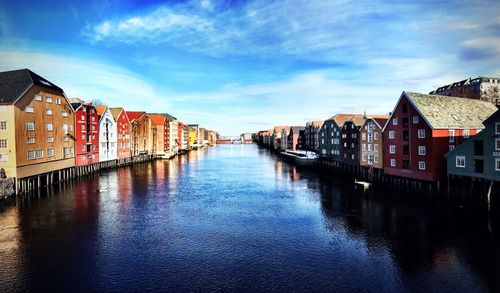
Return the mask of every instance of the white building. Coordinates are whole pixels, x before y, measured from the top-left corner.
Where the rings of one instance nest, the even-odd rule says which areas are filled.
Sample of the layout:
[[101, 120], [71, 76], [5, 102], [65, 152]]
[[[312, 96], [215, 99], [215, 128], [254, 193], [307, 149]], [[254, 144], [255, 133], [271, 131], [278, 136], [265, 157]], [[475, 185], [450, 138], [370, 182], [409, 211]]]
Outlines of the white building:
[[117, 159], [117, 128], [116, 123], [108, 107], [103, 105], [95, 107], [97, 111], [99, 118], [99, 161], [104, 161], [113, 160]]

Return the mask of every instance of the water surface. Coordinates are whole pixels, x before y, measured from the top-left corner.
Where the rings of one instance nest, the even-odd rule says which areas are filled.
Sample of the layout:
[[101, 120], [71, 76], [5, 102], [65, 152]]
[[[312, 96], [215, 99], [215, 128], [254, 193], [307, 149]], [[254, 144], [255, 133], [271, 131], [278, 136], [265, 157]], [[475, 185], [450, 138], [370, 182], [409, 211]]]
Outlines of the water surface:
[[423, 201], [401, 194], [383, 193], [364, 195], [331, 178], [321, 178], [314, 171], [300, 170], [278, 160], [266, 150], [253, 145], [222, 145], [191, 153], [169, 161], [161, 161], [117, 169], [80, 179], [40, 196], [5, 204], [0, 210], [0, 291], [310, 291], [367, 291], [380, 292], [403, 291], [500, 291], [500, 243], [488, 227], [487, 218], [431, 201]]

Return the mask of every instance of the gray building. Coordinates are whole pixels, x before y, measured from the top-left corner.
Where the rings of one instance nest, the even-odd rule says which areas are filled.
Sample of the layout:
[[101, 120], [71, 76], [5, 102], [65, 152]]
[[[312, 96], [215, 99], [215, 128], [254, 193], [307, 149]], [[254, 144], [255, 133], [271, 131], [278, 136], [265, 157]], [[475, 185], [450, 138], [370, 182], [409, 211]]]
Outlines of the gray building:
[[343, 160], [342, 159], [341, 134], [342, 127], [347, 120], [357, 119], [355, 117], [363, 117], [363, 114], [337, 114], [332, 117], [326, 120], [320, 130], [319, 135], [319, 156], [339, 161]]
[[448, 175], [454, 175], [481, 178], [491, 180], [500, 181], [500, 109], [484, 121], [485, 129], [480, 132], [461, 145], [446, 154]]

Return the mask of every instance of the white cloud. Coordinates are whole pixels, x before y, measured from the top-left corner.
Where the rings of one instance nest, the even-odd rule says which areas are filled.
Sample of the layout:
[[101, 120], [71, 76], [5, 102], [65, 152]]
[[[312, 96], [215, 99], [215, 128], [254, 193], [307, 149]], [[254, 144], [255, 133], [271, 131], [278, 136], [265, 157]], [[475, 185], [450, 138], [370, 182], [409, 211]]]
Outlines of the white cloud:
[[140, 76], [123, 68], [110, 65], [90, 59], [78, 58], [67, 56], [61, 56], [45, 53], [29, 52], [3, 48], [0, 52], [0, 70], [3, 71], [24, 68], [29, 68], [64, 89], [68, 97], [79, 97], [90, 100], [99, 99], [111, 106], [123, 106], [129, 109], [139, 109], [160, 111], [169, 109], [168, 100], [151, 85]]

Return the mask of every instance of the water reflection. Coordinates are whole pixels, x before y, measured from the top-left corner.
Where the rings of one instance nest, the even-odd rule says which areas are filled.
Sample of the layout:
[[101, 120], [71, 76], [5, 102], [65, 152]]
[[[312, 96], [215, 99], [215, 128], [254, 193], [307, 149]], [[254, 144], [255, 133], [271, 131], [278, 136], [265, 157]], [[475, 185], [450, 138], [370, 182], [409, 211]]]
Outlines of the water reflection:
[[[273, 291], [499, 291], [500, 245], [494, 238], [498, 224], [498, 213], [492, 213], [491, 230], [485, 209], [456, 206], [437, 200], [421, 200], [417, 197], [377, 190], [365, 194], [334, 178], [320, 177], [315, 171], [299, 169], [281, 161], [264, 149], [251, 145], [230, 145], [196, 151], [174, 159], [141, 164], [100, 173], [56, 188], [51, 192], [4, 206], [0, 214], [0, 291], [42, 290], [49, 291], [144, 291], [216, 291], [220, 290]], [[496, 197], [491, 206], [498, 206]]]

